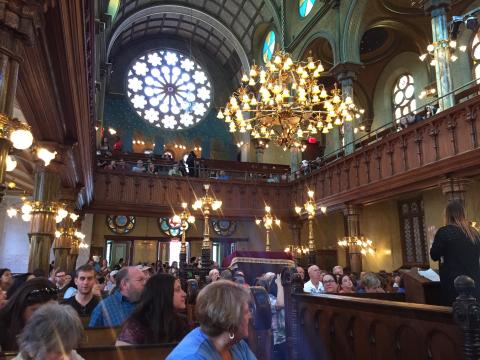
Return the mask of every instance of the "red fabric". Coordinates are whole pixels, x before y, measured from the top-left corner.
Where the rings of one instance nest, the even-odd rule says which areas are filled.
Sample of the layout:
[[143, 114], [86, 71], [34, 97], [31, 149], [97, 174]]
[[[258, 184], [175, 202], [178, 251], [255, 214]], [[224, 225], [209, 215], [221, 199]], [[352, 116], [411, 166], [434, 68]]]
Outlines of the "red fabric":
[[275, 259], [294, 260], [292, 254], [281, 251], [272, 252], [258, 251], [236, 251], [231, 254], [223, 259], [222, 263], [222, 267], [229, 267], [232, 261], [235, 257], [265, 258], [268, 259]]

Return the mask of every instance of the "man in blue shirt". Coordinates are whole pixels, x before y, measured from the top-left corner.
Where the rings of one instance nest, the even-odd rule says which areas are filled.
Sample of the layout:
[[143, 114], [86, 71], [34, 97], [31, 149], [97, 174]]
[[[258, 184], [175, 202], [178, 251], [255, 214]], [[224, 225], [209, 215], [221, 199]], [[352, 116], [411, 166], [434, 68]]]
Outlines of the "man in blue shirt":
[[111, 327], [120, 326], [134, 310], [143, 290], [144, 286], [146, 282], [146, 278], [142, 271], [135, 267], [124, 267], [116, 274], [116, 286], [117, 290], [98, 304], [93, 311], [90, 320], [89, 327]]

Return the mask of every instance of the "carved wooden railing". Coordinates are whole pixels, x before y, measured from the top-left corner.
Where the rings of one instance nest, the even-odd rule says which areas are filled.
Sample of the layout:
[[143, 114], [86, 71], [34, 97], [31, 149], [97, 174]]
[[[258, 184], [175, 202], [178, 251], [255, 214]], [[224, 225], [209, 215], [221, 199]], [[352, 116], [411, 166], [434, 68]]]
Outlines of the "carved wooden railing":
[[203, 185], [207, 183], [211, 185], [210, 190], [213, 196], [223, 201], [222, 209], [217, 213], [224, 218], [251, 218], [264, 216], [265, 203], [269, 204], [275, 212], [275, 216], [286, 219], [291, 214], [290, 201], [290, 188], [288, 184], [271, 184], [253, 181], [248, 182], [231, 180], [227, 181], [186, 177], [181, 177], [150, 175], [141, 173], [119, 172], [114, 172], [106, 170], [98, 170], [95, 177], [95, 189], [93, 202], [86, 211], [117, 214], [121, 213], [140, 216], [170, 216], [173, 209], [180, 209], [181, 202], [185, 201], [192, 205], [196, 198], [204, 195]]
[[478, 96], [400, 131], [387, 134], [382, 138], [359, 149], [352, 154], [326, 164], [309, 176], [295, 181], [292, 194], [293, 202], [300, 203], [305, 200], [306, 188], [315, 190], [316, 198], [321, 198], [322, 204], [330, 206], [353, 201], [357, 203], [381, 199], [407, 191], [421, 190], [437, 184], [442, 176], [453, 174], [472, 176], [480, 173], [480, 155], [479, 146], [480, 124], [480, 97]]

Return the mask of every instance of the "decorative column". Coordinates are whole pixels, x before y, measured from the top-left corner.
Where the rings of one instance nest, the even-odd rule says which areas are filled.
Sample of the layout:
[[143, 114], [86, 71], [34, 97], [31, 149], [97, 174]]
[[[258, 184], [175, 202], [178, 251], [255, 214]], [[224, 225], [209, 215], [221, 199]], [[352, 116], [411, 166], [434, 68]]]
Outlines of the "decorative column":
[[49, 265], [50, 250], [54, 239], [56, 228], [56, 209], [53, 203], [56, 201], [60, 188], [60, 178], [57, 173], [48, 170], [39, 164], [35, 174], [33, 201], [35, 205], [31, 215], [31, 227], [29, 235], [30, 244], [29, 267], [30, 273], [35, 269], [39, 268], [48, 273]]
[[[60, 236], [55, 236], [53, 243], [53, 249], [55, 260], [55, 266], [69, 272], [74, 271], [69, 269], [69, 256], [70, 256], [72, 247], [75, 246], [76, 241], [74, 233], [76, 229], [75, 228], [74, 221], [67, 215], [58, 225]], [[77, 245], [76, 253], [78, 257], [78, 243]]]
[[264, 158], [264, 153], [266, 148], [268, 148], [269, 139], [264, 139], [260, 138], [258, 139], [254, 138], [253, 140], [252, 138], [252, 144], [253, 144], [255, 148], [256, 162], [259, 163], [263, 163], [264, 161], [263, 156]]
[[24, 45], [31, 45], [35, 42], [36, 30], [40, 24], [40, 18], [42, 15], [42, 4], [29, 2], [22, 0], [13, 0], [9, 1], [2, 1], [0, 8], [0, 122], [0, 201], [4, 194], [5, 190], [4, 178], [6, 165], [6, 158], [11, 145], [9, 136], [16, 124], [12, 118], [17, 86], [19, 67], [22, 60], [21, 56]]
[[[331, 70], [341, 85], [342, 95], [344, 101], [349, 96], [353, 101], [354, 97], [353, 84], [356, 79], [358, 73], [361, 65], [352, 63], [342, 63], [337, 65]], [[344, 128], [344, 155], [348, 155], [354, 152], [354, 123], [355, 119], [351, 120], [353, 121], [344, 122], [343, 126]], [[339, 141], [339, 147], [341, 144]]]
[[439, 100], [439, 104], [440, 110], [445, 110], [455, 105], [455, 101], [453, 93], [444, 97], [444, 95], [453, 92], [453, 85], [450, 66], [450, 54], [448, 48], [449, 37], [447, 19], [447, 13], [451, 4], [451, 0], [427, 0], [424, 6], [425, 11], [431, 14], [432, 35], [435, 48], [434, 52], [436, 61], [435, 68], [436, 72], [437, 92]]
[[[347, 204], [344, 210], [344, 214], [346, 225], [346, 234], [345, 234], [347, 238], [360, 237], [360, 223], [359, 219], [360, 211], [360, 207], [356, 205]], [[348, 248], [348, 258], [347, 264], [349, 261], [352, 272], [360, 273], [362, 270], [362, 257], [361, 250], [359, 246], [355, 244], [351, 244]]]
[[301, 224], [297, 223], [293, 223], [289, 225], [292, 232], [293, 244], [296, 245], [301, 245]]
[[448, 202], [457, 201], [462, 202], [460, 203], [465, 204], [465, 194], [467, 185], [470, 181], [468, 179], [458, 178], [445, 178], [440, 181], [440, 185], [443, 194], [446, 198]]
[[464, 353], [464, 359], [469, 360], [475, 360], [480, 358], [480, 319], [478, 315], [480, 311], [480, 306], [477, 299], [474, 297], [475, 287], [475, 281], [468, 276], [462, 275], [455, 278], [454, 283], [455, 289], [459, 295], [453, 304], [452, 309], [455, 322], [461, 327], [464, 335], [463, 347]]
[[290, 163], [291, 171], [294, 172], [298, 170], [299, 169], [299, 165], [302, 159], [302, 151], [296, 148], [291, 148], [290, 151], [291, 155], [290, 159], [291, 159]]

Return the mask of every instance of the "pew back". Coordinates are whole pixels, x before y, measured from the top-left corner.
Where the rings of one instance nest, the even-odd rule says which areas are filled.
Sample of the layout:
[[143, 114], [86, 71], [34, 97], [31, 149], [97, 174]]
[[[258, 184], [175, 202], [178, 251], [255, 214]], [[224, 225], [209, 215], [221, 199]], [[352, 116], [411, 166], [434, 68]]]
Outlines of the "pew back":
[[[299, 359], [321, 359], [321, 353], [327, 351], [334, 360], [353, 359], [427, 359], [442, 360], [462, 358], [462, 334], [460, 328], [452, 322], [452, 308], [436, 306], [370, 299], [355, 298], [335, 295], [314, 296], [301, 294], [296, 294], [291, 296], [297, 310], [298, 322], [298, 334], [294, 336], [293, 342], [300, 352]], [[287, 327], [291, 325], [287, 322]]]
[[113, 327], [111, 328], [105, 327], [103, 328], [89, 328], [85, 329], [83, 338], [80, 344], [79, 343], [79, 348], [102, 347], [115, 345], [116, 340], [117, 336], [120, 331], [121, 327]]

